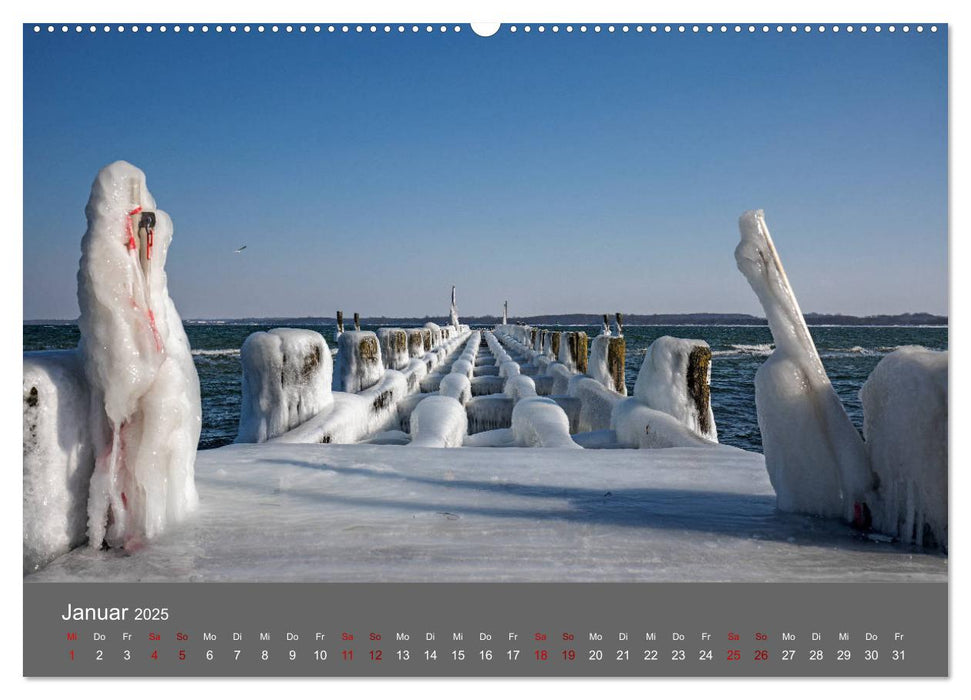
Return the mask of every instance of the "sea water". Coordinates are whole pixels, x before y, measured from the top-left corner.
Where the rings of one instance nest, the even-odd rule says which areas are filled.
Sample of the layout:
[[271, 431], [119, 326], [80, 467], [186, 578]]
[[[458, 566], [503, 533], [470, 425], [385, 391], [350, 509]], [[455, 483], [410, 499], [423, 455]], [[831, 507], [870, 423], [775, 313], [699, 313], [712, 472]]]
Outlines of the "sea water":
[[[626, 384], [630, 395], [648, 345], [662, 335], [706, 340], [712, 349], [711, 401], [720, 442], [749, 450], [762, 451], [754, 400], [754, 373], [772, 350], [772, 338], [767, 326], [626, 326]], [[238, 428], [241, 393], [241, 373], [239, 349], [248, 334], [280, 326], [213, 322], [185, 322], [185, 328], [201, 383], [203, 423], [199, 448], [208, 449], [232, 443]], [[869, 374], [883, 356], [903, 345], [919, 345], [937, 350], [948, 349], [948, 331], [946, 327], [903, 326], [811, 326], [810, 331], [831, 381], [855, 426], [862, 431], [862, 407], [858, 393]], [[77, 326], [72, 324], [25, 325], [23, 329], [24, 351], [75, 348], [79, 338]], [[334, 337], [334, 325], [302, 325], [287, 322], [287, 326], [316, 330], [329, 339]], [[599, 332], [599, 326], [561, 326], [554, 330], [583, 330], [592, 336]], [[364, 324], [362, 330], [378, 330]]]

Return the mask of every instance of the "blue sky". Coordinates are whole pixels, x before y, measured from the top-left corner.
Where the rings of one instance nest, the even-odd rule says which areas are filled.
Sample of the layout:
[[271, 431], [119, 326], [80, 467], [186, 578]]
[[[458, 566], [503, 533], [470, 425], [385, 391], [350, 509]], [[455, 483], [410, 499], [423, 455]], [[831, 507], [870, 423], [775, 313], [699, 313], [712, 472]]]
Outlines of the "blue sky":
[[451, 284], [457, 284], [460, 313], [499, 313], [506, 298], [513, 314], [620, 311], [629, 313], [762, 312], [733, 261], [740, 212], [762, 207], [804, 311], [857, 313], [947, 312], [947, 79], [945, 33], [733, 34], [508, 33], [481, 39], [465, 28], [459, 34], [237, 34], [24, 33], [24, 318], [73, 318], [84, 204], [99, 167], [121, 158], [145, 170], [149, 188], [176, 225], [168, 266], [170, 292], [185, 318], [330, 315], [338, 308], [368, 315], [446, 315]]

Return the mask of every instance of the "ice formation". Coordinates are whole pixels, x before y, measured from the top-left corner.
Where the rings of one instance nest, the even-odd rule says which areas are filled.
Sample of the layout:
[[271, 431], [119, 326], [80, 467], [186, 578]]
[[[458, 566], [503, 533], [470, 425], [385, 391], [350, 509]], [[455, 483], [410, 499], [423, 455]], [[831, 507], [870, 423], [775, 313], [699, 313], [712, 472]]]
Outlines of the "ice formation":
[[[624, 337], [612, 336], [609, 330], [594, 338], [590, 351], [588, 369], [590, 376], [608, 389], [623, 395], [627, 394], [624, 371], [626, 346]], [[606, 317], [603, 325], [606, 325]]]
[[468, 432], [471, 434], [509, 427], [511, 423], [511, 415], [516, 401], [502, 394], [494, 394], [475, 397], [465, 405], [468, 417]]
[[439, 394], [443, 396], [447, 396], [455, 399], [464, 405], [471, 399], [471, 383], [469, 379], [465, 374], [453, 372], [443, 378], [439, 387]]
[[586, 432], [610, 428], [611, 420], [611, 414], [615, 405], [624, 398], [620, 395], [606, 388], [599, 382], [585, 375], [575, 375], [570, 380], [568, 386], [568, 395], [580, 401], [581, 405], [578, 422], [578, 431]]
[[672, 415], [646, 406], [635, 398], [620, 399], [612, 408], [609, 426], [615, 432], [618, 443], [626, 447], [646, 449], [681, 447], [711, 447], [717, 444], [700, 436]]
[[410, 361], [408, 342], [408, 336], [405, 330], [400, 328], [380, 328], [377, 332], [380, 344], [383, 363], [386, 369], [402, 370], [406, 368]]
[[94, 456], [89, 421], [90, 397], [83, 373], [80, 354], [74, 350], [25, 353], [23, 364], [23, 572], [35, 571], [56, 557], [83, 543], [87, 536], [87, 507], [90, 477], [94, 466]]
[[453, 284], [451, 292], [450, 317], [450, 323], [454, 330], [458, 331], [460, 327], [457, 310], [456, 297], [456, 288]]
[[456, 399], [445, 396], [430, 396], [419, 403], [411, 416], [411, 429], [412, 437], [411, 446], [448, 448], [461, 447], [467, 433], [467, 418], [465, 409]]
[[506, 380], [504, 387], [504, 395], [516, 401], [525, 398], [536, 396], [536, 387], [533, 379], [525, 375], [518, 374], [513, 376]]
[[523, 398], [517, 402], [512, 412], [511, 427], [515, 443], [519, 446], [524, 447], [559, 448], [581, 449], [570, 437], [569, 421], [564, 411], [552, 399], [541, 397]]
[[382, 361], [380, 346], [376, 334], [370, 331], [347, 331], [340, 336], [336, 361], [333, 371], [333, 389], [352, 393], [356, 393], [375, 385], [381, 378], [385, 371]]
[[157, 207], [145, 184], [143, 172], [121, 160], [104, 168], [95, 179], [86, 209], [88, 228], [83, 238], [78, 284], [80, 351], [91, 398], [92, 441], [97, 456], [88, 501], [89, 545], [133, 546], [160, 533], [170, 523], [182, 520], [198, 504], [193, 473], [202, 420], [198, 379], [181, 320], [168, 293], [165, 262], [173, 231], [171, 219]]
[[436, 348], [442, 344], [443, 336], [441, 327], [432, 322], [425, 323], [425, 329], [430, 332], [428, 339], [430, 342], [428, 349]]
[[634, 387], [634, 396], [645, 405], [673, 416], [698, 435], [717, 442], [717, 433], [710, 402], [710, 375], [711, 351], [706, 341], [674, 338], [670, 336], [659, 337], [648, 347]]
[[741, 240], [735, 251], [737, 265], [756, 294], [766, 315], [776, 348], [757, 372], [755, 380], [757, 414], [762, 437], [766, 466], [782, 510], [859, 520], [861, 505], [873, 484], [862, 439], [848, 417], [829, 381], [769, 233], [762, 210], [744, 212], [739, 221]]
[[417, 358], [421, 357], [425, 354], [426, 350], [424, 338], [425, 332], [423, 329], [408, 329], [407, 334], [408, 355], [412, 358]]
[[315, 416], [332, 403], [332, 356], [322, 335], [312, 330], [277, 328], [266, 332], [256, 332], [247, 337], [241, 348], [240, 359], [243, 368], [240, 424], [236, 442], [262, 442], [285, 433]]
[[864, 432], [870, 463], [878, 479], [877, 497], [871, 501], [873, 528], [917, 545], [948, 547], [948, 353], [933, 351], [918, 347], [903, 347], [883, 357], [860, 391], [864, 412]]

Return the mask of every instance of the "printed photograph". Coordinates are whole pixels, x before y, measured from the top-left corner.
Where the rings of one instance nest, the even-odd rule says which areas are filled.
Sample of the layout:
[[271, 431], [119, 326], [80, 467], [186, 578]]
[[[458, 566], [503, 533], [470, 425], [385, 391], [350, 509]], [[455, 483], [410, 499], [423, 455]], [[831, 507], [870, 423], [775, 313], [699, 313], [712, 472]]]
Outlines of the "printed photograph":
[[23, 26], [23, 582], [947, 582], [948, 573], [948, 89], [946, 24], [891, 32], [872, 26], [822, 32], [796, 25], [678, 31], [652, 25], [501, 25], [485, 37], [468, 25], [79, 25]]

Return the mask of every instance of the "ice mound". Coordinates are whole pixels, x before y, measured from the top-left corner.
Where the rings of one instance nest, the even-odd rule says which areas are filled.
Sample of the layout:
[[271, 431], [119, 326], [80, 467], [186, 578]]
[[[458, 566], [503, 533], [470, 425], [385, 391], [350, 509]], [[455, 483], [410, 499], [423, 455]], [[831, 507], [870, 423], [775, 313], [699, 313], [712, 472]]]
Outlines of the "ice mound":
[[574, 375], [564, 364], [556, 362], [550, 365], [547, 370], [547, 375], [552, 377], [554, 381], [551, 391], [551, 395], [566, 395], [568, 390], [569, 382]]
[[541, 397], [533, 397], [519, 400], [513, 408], [511, 426], [515, 442], [518, 446], [525, 447], [581, 449], [570, 437], [569, 421], [565, 412], [552, 399]]
[[405, 369], [410, 361], [408, 335], [405, 330], [398, 328], [380, 328], [377, 332], [380, 344], [383, 363], [386, 369], [401, 370]]
[[609, 428], [615, 432], [618, 443], [626, 447], [645, 449], [684, 447], [714, 447], [716, 443], [703, 438], [670, 414], [648, 407], [635, 398], [628, 398], [617, 401], [611, 412]]
[[461, 447], [467, 433], [467, 418], [465, 408], [454, 398], [443, 396], [429, 396], [420, 402], [411, 415], [411, 446], [445, 448]]
[[536, 396], [536, 388], [533, 379], [524, 375], [515, 375], [506, 380], [504, 387], [504, 393], [506, 397], [511, 398], [515, 401], [522, 399]]
[[25, 573], [37, 570], [58, 556], [83, 543], [87, 536], [87, 507], [90, 477], [94, 467], [94, 454], [89, 424], [90, 398], [78, 351], [73, 350], [25, 353], [23, 364], [23, 565]]
[[451, 368], [451, 374], [461, 374], [470, 380], [473, 375], [473, 365], [469, 360], [460, 358], [454, 362]]
[[199, 382], [181, 320], [168, 293], [165, 263], [174, 228], [168, 214], [156, 208], [142, 171], [121, 160], [104, 168], [95, 179], [86, 209], [88, 228], [83, 238], [78, 284], [80, 351], [91, 398], [90, 416], [96, 461], [91, 481], [88, 508], [89, 545], [133, 546], [160, 533], [170, 523], [182, 520], [198, 504], [193, 471], [201, 425]]
[[599, 382], [585, 375], [573, 375], [568, 384], [568, 395], [579, 400], [581, 405], [578, 420], [578, 431], [586, 432], [609, 429], [611, 421], [611, 414], [615, 405], [624, 398], [620, 395], [606, 388]]
[[470, 379], [464, 374], [458, 373], [453, 372], [443, 378], [439, 386], [439, 394], [443, 396], [447, 396], [455, 399], [464, 405], [471, 399], [472, 392]]
[[877, 498], [871, 501], [873, 528], [917, 545], [948, 547], [948, 353], [933, 351], [918, 347], [904, 347], [885, 356], [875, 368], [860, 392], [864, 410], [864, 432], [871, 465], [878, 478]]
[[679, 339], [667, 335], [657, 339], [648, 347], [634, 387], [634, 395], [642, 403], [656, 410], [664, 412], [674, 417], [698, 435], [717, 442], [717, 433], [710, 402], [711, 350], [704, 340]]
[[781, 510], [828, 516], [842, 516], [850, 521], [873, 484], [862, 439], [851, 422], [830, 383], [770, 235], [762, 210], [744, 212], [739, 221], [741, 240], [735, 251], [737, 265], [757, 296], [766, 315], [776, 348], [757, 372], [755, 380], [757, 416], [761, 432], [766, 466]]
[[333, 389], [350, 393], [357, 393], [378, 383], [385, 371], [382, 361], [380, 346], [376, 334], [370, 331], [347, 331], [340, 336], [336, 361], [333, 372]]
[[243, 343], [240, 354], [243, 373], [240, 423], [236, 443], [262, 442], [283, 434], [310, 419], [332, 403], [332, 357], [326, 342], [321, 334], [311, 330], [279, 328], [264, 332], [252, 333]]

